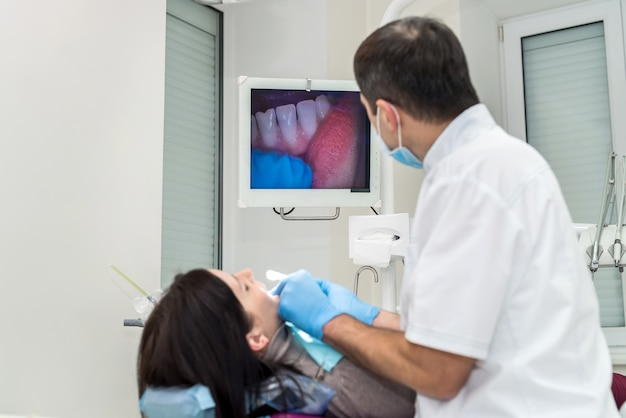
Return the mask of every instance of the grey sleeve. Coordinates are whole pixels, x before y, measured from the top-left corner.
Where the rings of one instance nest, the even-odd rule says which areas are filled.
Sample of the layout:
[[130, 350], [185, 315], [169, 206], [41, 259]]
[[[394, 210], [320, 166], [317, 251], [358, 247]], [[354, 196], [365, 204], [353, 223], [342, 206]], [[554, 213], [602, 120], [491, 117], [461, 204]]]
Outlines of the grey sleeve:
[[327, 416], [337, 417], [358, 418], [413, 418], [415, 413], [415, 401], [416, 395], [414, 391], [404, 386], [382, 378], [357, 366], [344, 357], [330, 373], [326, 372], [321, 380], [326, 384], [338, 392], [331, 402]]

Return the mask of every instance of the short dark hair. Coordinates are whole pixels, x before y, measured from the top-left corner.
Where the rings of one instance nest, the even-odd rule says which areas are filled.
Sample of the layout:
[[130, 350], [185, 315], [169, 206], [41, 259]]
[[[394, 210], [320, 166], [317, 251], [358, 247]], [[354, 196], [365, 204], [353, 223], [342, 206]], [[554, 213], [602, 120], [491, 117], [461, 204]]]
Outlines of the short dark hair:
[[251, 328], [251, 320], [229, 287], [211, 272], [203, 269], [197, 269], [178, 275], [153, 310], [145, 324], [140, 343], [138, 357], [138, 375], [139, 397], [150, 386], [162, 387], [179, 386], [185, 387], [200, 383], [209, 388], [216, 401], [216, 418], [242, 418], [246, 416], [246, 391], [274, 373], [269, 366], [257, 359], [247, 343], [246, 334]]
[[453, 119], [468, 108], [480, 102], [470, 79], [466, 58], [459, 40], [448, 26], [435, 19], [423, 17], [408, 17], [389, 23], [373, 32], [361, 43], [354, 57], [354, 73], [361, 92], [367, 100], [373, 112], [376, 108], [376, 100], [383, 99], [400, 107], [415, 119], [427, 122], [443, 122]]

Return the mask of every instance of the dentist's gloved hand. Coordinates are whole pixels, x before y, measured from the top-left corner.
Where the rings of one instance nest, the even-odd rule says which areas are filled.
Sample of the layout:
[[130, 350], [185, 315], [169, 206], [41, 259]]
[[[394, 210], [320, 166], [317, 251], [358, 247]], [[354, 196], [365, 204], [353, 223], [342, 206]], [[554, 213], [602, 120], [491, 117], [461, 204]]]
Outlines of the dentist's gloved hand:
[[353, 292], [342, 286], [322, 279], [315, 279], [322, 290], [329, 298], [333, 306], [342, 312], [351, 316], [368, 325], [372, 325], [374, 318], [380, 313], [380, 308], [369, 304], [359, 299]]
[[279, 302], [278, 313], [281, 318], [294, 324], [299, 328], [317, 339], [322, 340], [323, 336], [323, 328], [330, 320], [343, 313], [332, 304], [329, 298], [323, 291], [314, 277], [304, 270], [300, 270], [284, 278], [276, 288], [272, 289], [272, 294], [280, 296]]
[[268, 188], [272, 189], [295, 188], [311, 188], [312, 182], [312, 168], [300, 158], [283, 153], [272, 151], [266, 151], [253, 149], [251, 153], [251, 187], [264, 189]]

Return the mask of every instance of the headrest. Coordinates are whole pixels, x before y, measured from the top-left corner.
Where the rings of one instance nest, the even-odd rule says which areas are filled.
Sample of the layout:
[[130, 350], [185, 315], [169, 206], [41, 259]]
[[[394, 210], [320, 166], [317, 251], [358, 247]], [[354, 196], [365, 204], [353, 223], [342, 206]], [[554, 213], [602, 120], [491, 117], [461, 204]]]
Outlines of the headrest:
[[205, 385], [197, 384], [191, 387], [148, 387], [141, 397], [139, 403], [140, 409], [147, 418], [214, 418], [215, 410], [215, 403], [209, 390]]

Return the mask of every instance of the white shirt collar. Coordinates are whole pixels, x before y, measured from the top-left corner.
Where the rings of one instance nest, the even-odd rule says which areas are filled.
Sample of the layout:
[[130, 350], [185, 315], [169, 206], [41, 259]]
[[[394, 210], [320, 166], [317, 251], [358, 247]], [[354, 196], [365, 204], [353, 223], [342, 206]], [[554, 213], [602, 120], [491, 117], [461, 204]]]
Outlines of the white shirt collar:
[[463, 112], [458, 116], [449, 124], [435, 141], [424, 158], [423, 164], [425, 172], [428, 173], [436, 164], [461, 146], [476, 138], [479, 132], [496, 125], [485, 104], [476, 104]]

